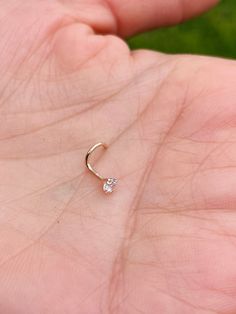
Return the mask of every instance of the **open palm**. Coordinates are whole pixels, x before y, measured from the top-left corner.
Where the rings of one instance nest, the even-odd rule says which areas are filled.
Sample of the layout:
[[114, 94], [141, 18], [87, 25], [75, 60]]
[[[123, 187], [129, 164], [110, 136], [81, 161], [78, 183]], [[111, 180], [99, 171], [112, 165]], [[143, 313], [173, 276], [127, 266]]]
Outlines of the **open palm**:
[[[140, 313], [151, 314], [232, 314], [236, 312], [236, 216], [235, 212], [236, 154], [236, 92], [236, 62], [218, 59], [188, 56], [169, 56], [148, 51], [131, 52], [121, 38], [149, 28], [179, 22], [210, 7], [215, 1], [134, 0], [130, 1], [116, 0], [81, 0], [25, 1], [12, 0], [2, 2], [0, 9], [0, 175], [0, 314], [111, 314], [115, 313], [130, 314]], [[96, 166], [103, 175], [117, 177], [119, 181], [116, 191], [110, 196], [103, 194], [101, 183], [85, 169], [84, 158], [90, 146], [101, 141], [106, 142], [110, 148], [97, 159]]]

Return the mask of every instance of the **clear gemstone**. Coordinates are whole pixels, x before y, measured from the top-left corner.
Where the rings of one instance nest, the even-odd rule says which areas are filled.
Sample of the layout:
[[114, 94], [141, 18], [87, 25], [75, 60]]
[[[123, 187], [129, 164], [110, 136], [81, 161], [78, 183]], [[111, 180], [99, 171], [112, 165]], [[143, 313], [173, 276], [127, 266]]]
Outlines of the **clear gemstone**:
[[112, 193], [115, 187], [118, 182], [118, 180], [114, 178], [108, 178], [104, 184], [103, 187], [103, 191], [106, 193]]

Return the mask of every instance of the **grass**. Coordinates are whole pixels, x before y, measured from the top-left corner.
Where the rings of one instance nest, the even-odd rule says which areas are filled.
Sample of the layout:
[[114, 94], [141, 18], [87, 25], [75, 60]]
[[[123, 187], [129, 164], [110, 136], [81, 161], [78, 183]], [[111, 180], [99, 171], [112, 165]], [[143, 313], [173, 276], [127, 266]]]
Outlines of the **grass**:
[[178, 26], [165, 28], [145, 33], [132, 38], [128, 41], [130, 46], [132, 49], [145, 48], [170, 53], [186, 53], [219, 56], [236, 59], [236, 0], [223, 0], [218, 6], [208, 13]]

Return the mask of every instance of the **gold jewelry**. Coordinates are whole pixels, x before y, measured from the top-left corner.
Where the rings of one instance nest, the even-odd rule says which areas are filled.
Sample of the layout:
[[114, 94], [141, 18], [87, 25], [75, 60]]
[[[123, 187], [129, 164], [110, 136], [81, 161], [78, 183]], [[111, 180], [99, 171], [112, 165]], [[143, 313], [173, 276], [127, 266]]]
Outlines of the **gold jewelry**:
[[95, 176], [101, 181], [103, 182], [103, 191], [106, 193], [112, 193], [114, 189], [118, 182], [118, 180], [114, 178], [105, 178], [98, 173], [92, 166], [89, 161], [91, 155], [97, 148], [102, 147], [106, 150], [108, 146], [105, 144], [100, 142], [92, 146], [87, 153], [85, 159], [86, 166], [91, 173]]

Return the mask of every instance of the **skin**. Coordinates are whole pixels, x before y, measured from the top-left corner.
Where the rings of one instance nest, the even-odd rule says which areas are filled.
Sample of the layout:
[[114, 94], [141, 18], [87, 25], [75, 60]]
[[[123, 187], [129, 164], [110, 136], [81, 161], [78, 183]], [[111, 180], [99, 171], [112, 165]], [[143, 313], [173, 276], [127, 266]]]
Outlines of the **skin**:
[[[78, 0], [26, 1], [11, 0], [1, 1], [0, 12], [0, 213], [0, 314], [137, 314], [236, 314], [236, 216], [235, 212], [236, 154], [236, 65], [234, 61], [194, 56], [173, 56], [147, 51], [130, 52], [122, 38], [147, 29], [180, 22], [211, 7], [216, 1], [139, 0], [83, 1]], [[118, 177], [119, 181], [116, 191], [110, 196], [103, 194], [101, 183], [85, 169], [84, 158], [89, 146], [104, 140], [109, 146], [108, 150], [94, 155], [94, 163], [102, 175]]]

